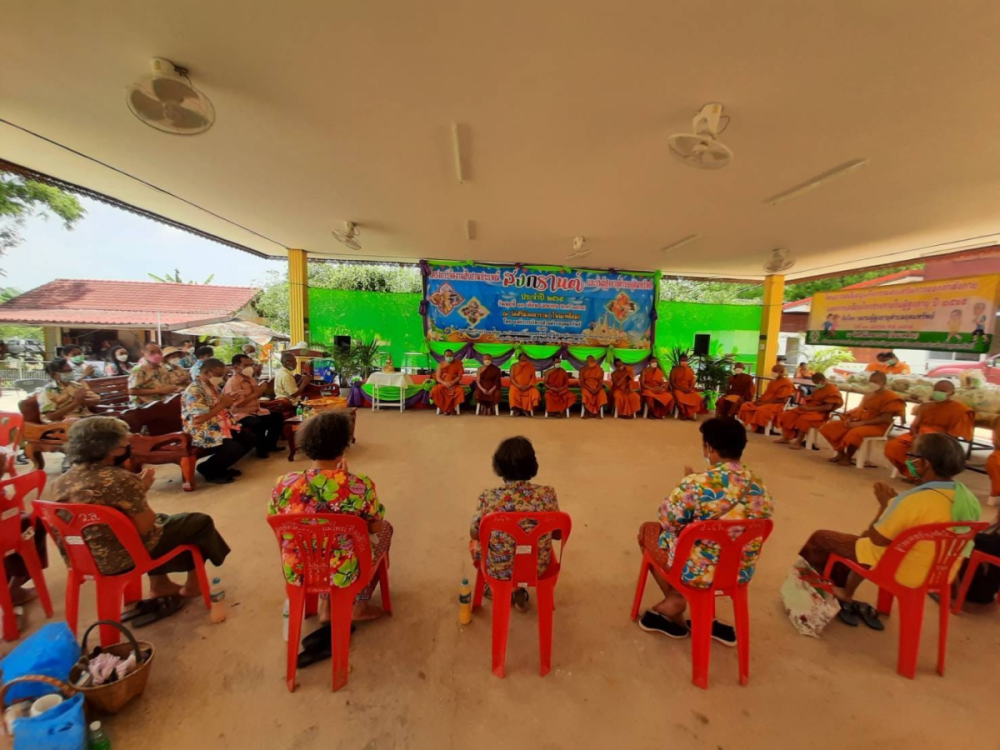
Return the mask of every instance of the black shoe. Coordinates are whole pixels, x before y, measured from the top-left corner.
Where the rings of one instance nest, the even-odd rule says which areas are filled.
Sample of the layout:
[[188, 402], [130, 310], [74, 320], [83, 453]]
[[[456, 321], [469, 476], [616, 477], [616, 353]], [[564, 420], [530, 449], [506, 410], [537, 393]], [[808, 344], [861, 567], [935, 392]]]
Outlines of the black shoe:
[[529, 591], [525, 588], [517, 588], [512, 593], [512, 604], [519, 612], [527, 612], [529, 608]]
[[659, 633], [674, 639], [680, 639], [687, 638], [690, 633], [688, 628], [670, 620], [655, 611], [647, 610], [642, 616], [639, 621], [639, 626], [643, 631]]
[[[728, 647], [735, 647], [737, 643], [736, 633], [734, 628], [717, 620], [713, 620], [711, 637], [718, 642]], [[691, 628], [691, 621], [686, 619], [686, 624]]]
[[204, 481], [211, 484], [218, 484], [220, 485], [234, 483], [234, 477], [228, 475], [214, 476], [206, 476], [202, 474]]
[[242, 476], [242, 471], [234, 469], [227, 469], [227, 475], [231, 477], [236, 478]]

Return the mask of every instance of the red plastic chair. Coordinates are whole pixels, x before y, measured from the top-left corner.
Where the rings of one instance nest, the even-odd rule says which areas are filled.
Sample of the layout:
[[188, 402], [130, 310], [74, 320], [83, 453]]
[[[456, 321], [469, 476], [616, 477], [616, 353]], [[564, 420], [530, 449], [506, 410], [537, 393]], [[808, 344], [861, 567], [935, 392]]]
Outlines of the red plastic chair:
[[[311, 611], [315, 611], [315, 597], [322, 592], [330, 595], [332, 656], [333, 665], [332, 690], [337, 691], [348, 682], [351, 618], [355, 597], [371, 580], [374, 575], [378, 575], [383, 608], [388, 615], [392, 614], [388, 575], [389, 560], [387, 554], [373, 562], [367, 522], [358, 516], [343, 514], [284, 514], [267, 517], [281, 549], [283, 539], [294, 540], [301, 564], [302, 585], [286, 584], [286, 594], [289, 601], [289, 635], [288, 640], [286, 682], [289, 691], [294, 693], [298, 651], [307, 597]], [[349, 586], [341, 588], [332, 584], [330, 561], [338, 546], [339, 536], [350, 536], [359, 566], [359, 577]]]
[[[13, 552], [20, 555], [34, 584], [47, 617], [53, 617], [52, 604], [33, 537], [24, 538], [21, 527], [21, 514], [26, 512], [25, 499], [31, 492], [37, 492], [35, 504], [45, 488], [46, 476], [44, 471], [33, 471], [23, 475], [0, 481], [0, 556], [5, 557]], [[0, 605], [3, 609], [3, 638], [8, 641], [16, 640], [20, 635], [9, 586], [4, 584], [0, 588]]]
[[[139, 601], [142, 597], [142, 576], [185, 552], [191, 552], [206, 608], [211, 609], [210, 586], [203, 559], [197, 545], [183, 545], [154, 560], [143, 544], [134, 524], [120, 510], [95, 504], [77, 504], [47, 501], [35, 501], [34, 506], [50, 533], [57, 532], [68, 560], [65, 607], [67, 623], [75, 634], [77, 630], [80, 588], [86, 580], [94, 580], [96, 587], [98, 619], [120, 622], [123, 603]], [[105, 526], [113, 533], [134, 562], [134, 567], [126, 572], [113, 575], [103, 575], [84, 539], [84, 530], [91, 526]], [[105, 625], [100, 627], [102, 647], [119, 643], [120, 631], [112, 626]]]
[[4, 473], [12, 477], [17, 475], [16, 468], [16, 458], [20, 439], [20, 435], [23, 425], [23, 417], [20, 413], [0, 412], [0, 462], [5, 464]]
[[[711, 645], [711, 631], [717, 595], [729, 596], [733, 602], [738, 655], [740, 685], [747, 684], [749, 676], [750, 631], [747, 584], [739, 584], [739, 572], [744, 548], [754, 541], [765, 542], [774, 527], [770, 519], [708, 521], [692, 523], [683, 529], [676, 543], [675, 563], [669, 571], [660, 567], [648, 552], [644, 552], [631, 614], [633, 622], [638, 617], [648, 573], [654, 569], [669, 582], [671, 586], [685, 597], [691, 612], [692, 658], [692, 683], [707, 690]], [[719, 561], [715, 569], [711, 588], [692, 588], [680, 578], [695, 541], [712, 542], [719, 545]], [[734, 529], [742, 531], [734, 538], [731, 533]]]
[[[961, 582], [960, 586], [952, 611], [954, 614], [958, 614], [964, 604], [968, 591], [976, 572], [981, 565], [991, 565], [1000, 566], [1000, 557], [988, 554], [981, 551], [973, 551], [970, 557], [965, 574]], [[1000, 601], [1000, 595], [996, 598]]]
[[[890, 614], [894, 597], [900, 600], [900, 635], [898, 665], [898, 674], [911, 679], [915, 677], [925, 601], [929, 593], [937, 593], [940, 598], [940, 619], [937, 672], [943, 676], [944, 670], [951, 592], [950, 582], [951, 572], [966, 545], [979, 531], [988, 526], [986, 522], [947, 522], [914, 527], [897, 536], [874, 568], [870, 569], [836, 555], [830, 555], [823, 577], [829, 579], [834, 564], [841, 563], [864, 578], [879, 586], [878, 612], [886, 616]], [[908, 552], [918, 543], [927, 541], [935, 544], [934, 561], [924, 582], [920, 587], [913, 588], [901, 585], [896, 580], [897, 570]], [[955, 528], [968, 528], [967, 532], [957, 533]]]
[[[497, 512], [486, 514], [480, 523], [480, 543], [482, 547], [482, 557], [475, 584], [473, 610], [481, 606], [486, 582], [490, 584], [493, 595], [492, 654], [492, 671], [497, 677], [504, 678], [512, 593], [515, 585], [535, 587], [537, 596], [540, 651], [540, 675], [544, 676], [550, 672], [551, 663], [554, 598], [554, 590], [561, 568], [561, 558], [572, 528], [571, 518], [566, 512], [546, 512], [505, 513]], [[513, 537], [518, 551], [514, 556], [511, 579], [505, 580], [497, 579], [489, 575], [486, 567], [490, 535], [494, 532], [503, 532]], [[549, 566], [541, 578], [537, 574], [538, 547], [540, 536], [556, 532], [561, 543], [558, 560], [553, 548]], [[519, 523], [524, 520], [535, 520], [537, 524], [529, 531], [525, 531]]]

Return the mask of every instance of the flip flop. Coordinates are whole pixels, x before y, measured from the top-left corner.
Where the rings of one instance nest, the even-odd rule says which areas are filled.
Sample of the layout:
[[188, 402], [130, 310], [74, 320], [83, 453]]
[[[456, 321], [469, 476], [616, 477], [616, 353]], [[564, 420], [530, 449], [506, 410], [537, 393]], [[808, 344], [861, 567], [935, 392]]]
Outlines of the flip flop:
[[866, 603], [856, 603], [854, 605], [854, 609], [857, 614], [868, 627], [877, 631], [882, 631], [886, 628], [879, 618], [878, 614], [872, 606]]
[[148, 613], [136, 617], [132, 622], [134, 628], [143, 628], [155, 622], [175, 614], [184, 608], [186, 602], [181, 596], [171, 596], [169, 597], [161, 597], [151, 600], [152, 608]]
[[859, 623], [856, 610], [854, 603], [848, 602], [840, 601], [840, 608], [839, 619], [845, 624], [852, 627], [857, 627]]
[[156, 599], [145, 599], [134, 603], [132, 608], [123, 612], [121, 616], [121, 622], [125, 623], [135, 619], [140, 616], [148, 614], [156, 610]]

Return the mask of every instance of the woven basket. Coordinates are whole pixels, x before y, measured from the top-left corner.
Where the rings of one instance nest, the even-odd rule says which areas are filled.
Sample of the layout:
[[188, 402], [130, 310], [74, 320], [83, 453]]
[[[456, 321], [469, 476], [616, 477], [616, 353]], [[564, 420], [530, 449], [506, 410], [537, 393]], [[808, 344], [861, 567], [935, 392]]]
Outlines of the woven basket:
[[[89, 627], [82, 638], [81, 647], [84, 656], [89, 655], [88, 636], [99, 625], [108, 625], [116, 627], [125, 635], [129, 642], [102, 648], [102, 651], [126, 659], [131, 653], [135, 653], [138, 665], [136, 670], [123, 678], [100, 686], [74, 687], [76, 691], [83, 693], [86, 703], [91, 709], [113, 714], [119, 711], [134, 698], [142, 694], [146, 687], [149, 677], [154, 654], [154, 649], [151, 643], [136, 640], [130, 630], [115, 621], [102, 620], [95, 623]], [[70, 673], [70, 681], [74, 686], [85, 668], [77, 664]], [[148, 658], [142, 662], [142, 651], [148, 652]]]
[[14, 685], [31, 682], [39, 682], [47, 684], [56, 688], [62, 693], [65, 698], [71, 698], [80, 690], [71, 685], [56, 678], [43, 675], [25, 675], [21, 677], [16, 678], [4, 684], [0, 690], [0, 712], [7, 707], [6, 700], [6, 696], [8, 689]]

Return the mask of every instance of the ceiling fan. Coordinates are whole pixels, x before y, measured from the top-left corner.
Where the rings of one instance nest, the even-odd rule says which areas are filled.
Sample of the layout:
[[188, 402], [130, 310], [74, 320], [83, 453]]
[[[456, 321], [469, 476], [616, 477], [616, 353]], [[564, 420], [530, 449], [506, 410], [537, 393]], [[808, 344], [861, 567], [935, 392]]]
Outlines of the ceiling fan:
[[781, 273], [790, 269], [794, 266], [796, 261], [792, 256], [791, 250], [786, 248], [777, 248], [772, 251], [771, 258], [763, 266], [764, 270], [770, 274], [774, 274]]
[[362, 248], [360, 243], [357, 239], [361, 232], [357, 224], [351, 221], [345, 221], [343, 230], [332, 230], [331, 232], [335, 239], [351, 250], [360, 251]]
[[670, 136], [667, 143], [672, 154], [685, 165], [701, 169], [720, 169], [731, 163], [734, 155], [729, 148], [717, 140], [719, 133], [719, 124], [722, 117], [723, 105], [718, 103], [708, 103], [692, 119], [692, 132], [675, 134]]
[[137, 80], [126, 89], [126, 103], [131, 112], [144, 124], [167, 133], [185, 135], [193, 135], [205, 132], [215, 123], [215, 110], [209, 99], [192, 85], [187, 70], [163, 58], [154, 58], [151, 63], [152, 73]]

